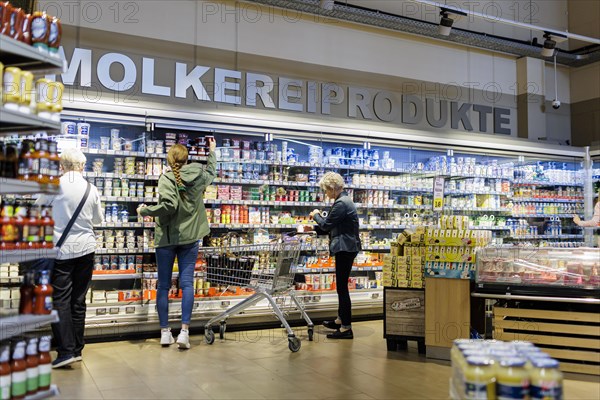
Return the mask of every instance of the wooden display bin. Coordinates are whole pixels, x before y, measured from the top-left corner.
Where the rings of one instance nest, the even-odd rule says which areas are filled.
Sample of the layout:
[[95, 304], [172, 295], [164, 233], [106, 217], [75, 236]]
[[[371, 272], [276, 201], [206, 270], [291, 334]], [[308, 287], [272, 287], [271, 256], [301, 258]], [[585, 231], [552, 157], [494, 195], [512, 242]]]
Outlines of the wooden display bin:
[[407, 349], [407, 340], [417, 341], [419, 353], [425, 353], [425, 293], [423, 289], [398, 288], [384, 287], [384, 337], [387, 343], [387, 348], [390, 352], [399, 349]]
[[470, 281], [463, 279], [426, 278], [426, 302], [427, 306], [425, 316], [425, 343], [427, 347], [427, 358], [450, 360], [450, 350], [455, 339], [470, 338], [471, 315], [470, 304]]

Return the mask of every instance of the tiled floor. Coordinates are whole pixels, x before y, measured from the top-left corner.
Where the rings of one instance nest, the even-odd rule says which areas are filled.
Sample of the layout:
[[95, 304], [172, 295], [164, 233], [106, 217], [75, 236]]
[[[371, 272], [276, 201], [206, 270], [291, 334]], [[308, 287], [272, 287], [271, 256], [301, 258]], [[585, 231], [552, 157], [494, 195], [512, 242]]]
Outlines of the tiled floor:
[[[354, 325], [355, 339], [351, 341], [334, 341], [326, 339], [321, 328], [317, 328], [314, 342], [308, 342], [305, 329], [295, 329], [302, 339], [302, 348], [297, 354], [288, 351], [287, 340], [283, 329], [226, 333], [226, 339], [222, 341], [217, 338], [212, 346], [205, 344], [203, 336], [192, 336], [192, 349], [180, 352], [176, 347], [160, 348], [158, 339], [105, 343], [88, 345], [84, 352], [84, 361], [68, 369], [53, 371], [53, 380], [59, 387], [62, 399], [349, 399], [448, 399], [449, 363], [431, 361], [417, 354], [416, 348], [409, 348], [409, 352], [387, 352], [382, 333], [382, 321], [361, 322]], [[565, 399], [600, 399], [600, 379], [593, 377], [578, 377], [565, 381]]]

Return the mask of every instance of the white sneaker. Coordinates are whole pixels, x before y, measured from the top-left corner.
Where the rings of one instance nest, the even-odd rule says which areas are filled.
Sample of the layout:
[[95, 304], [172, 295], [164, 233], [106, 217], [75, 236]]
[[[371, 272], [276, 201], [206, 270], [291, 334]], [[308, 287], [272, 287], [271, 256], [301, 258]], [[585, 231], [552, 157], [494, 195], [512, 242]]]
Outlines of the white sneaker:
[[189, 331], [187, 330], [182, 329], [179, 334], [177, 340], [177, 344], [179, 349], [188, 349], [190, 348], [189, 335]]
[[161, 337], [160, 342], [161, 346], [166, 347], [174, 343], [175, 341], [172, 335], [170, 328], [165, 328], [161, 329]]

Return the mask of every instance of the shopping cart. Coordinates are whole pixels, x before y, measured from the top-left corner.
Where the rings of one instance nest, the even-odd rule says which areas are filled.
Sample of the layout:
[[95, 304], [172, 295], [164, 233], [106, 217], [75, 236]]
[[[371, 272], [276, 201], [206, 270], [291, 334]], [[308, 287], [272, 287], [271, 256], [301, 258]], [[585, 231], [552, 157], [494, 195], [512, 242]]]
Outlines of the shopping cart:
[[209, 344], [214, 343], [215, 335], [211, 326], [220, 321], [220, 338], [223, 339], [226, 327], [226, 321], [229, 317], [239, 313], [264, 299], [268, 301], [276, 316], [285, 328], [287, 332], [289, 349], [293, 352], [297, 352], [301, 346], [300, 340], [295, 336], [274, 296], [289, 296], [292, 304], [299, 310], [308, 327], [308, 337], [311, 342], [313, 338], [314, 325], [305, 311], [304, 307], [294, 294], [294, 273], [293, 268], [298, 262], [302, 242], [296, 238], [288, 238], [287, 242], [234, 246], [223, 248], [205, 248], [201, 249], [206, 261], [206, 280], [213, 285], [225, 287], [235, 286], [253, 290], [254, 294], [240, 303], [230, 308], [221, 314], [210, 319], [205, 326], [205, 341]]

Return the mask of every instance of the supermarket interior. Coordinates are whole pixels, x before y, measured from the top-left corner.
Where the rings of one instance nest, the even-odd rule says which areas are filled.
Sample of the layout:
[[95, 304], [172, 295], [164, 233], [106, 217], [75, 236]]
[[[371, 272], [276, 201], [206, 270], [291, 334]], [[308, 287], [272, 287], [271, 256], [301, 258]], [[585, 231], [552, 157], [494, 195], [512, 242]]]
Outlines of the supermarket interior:
[[[345, 0], [79, 1], [12, 0], [0, 3], [0, 399], [283, 399], [600, 399], [600, 2], [583, 0], [462, 2]], [[352, 254], [345, 277], [340, 266], [344, 254]], [[185, 149], [184, 162], [174, 161], [180, 149]], [[331, 172], [344, 183], [332, 187]], [[352, 326], [346, 314], [350, 293]], [[190, 231], [203, 232], [186, 241]], [[357, 254], [348, 244], [359, 243]]]

